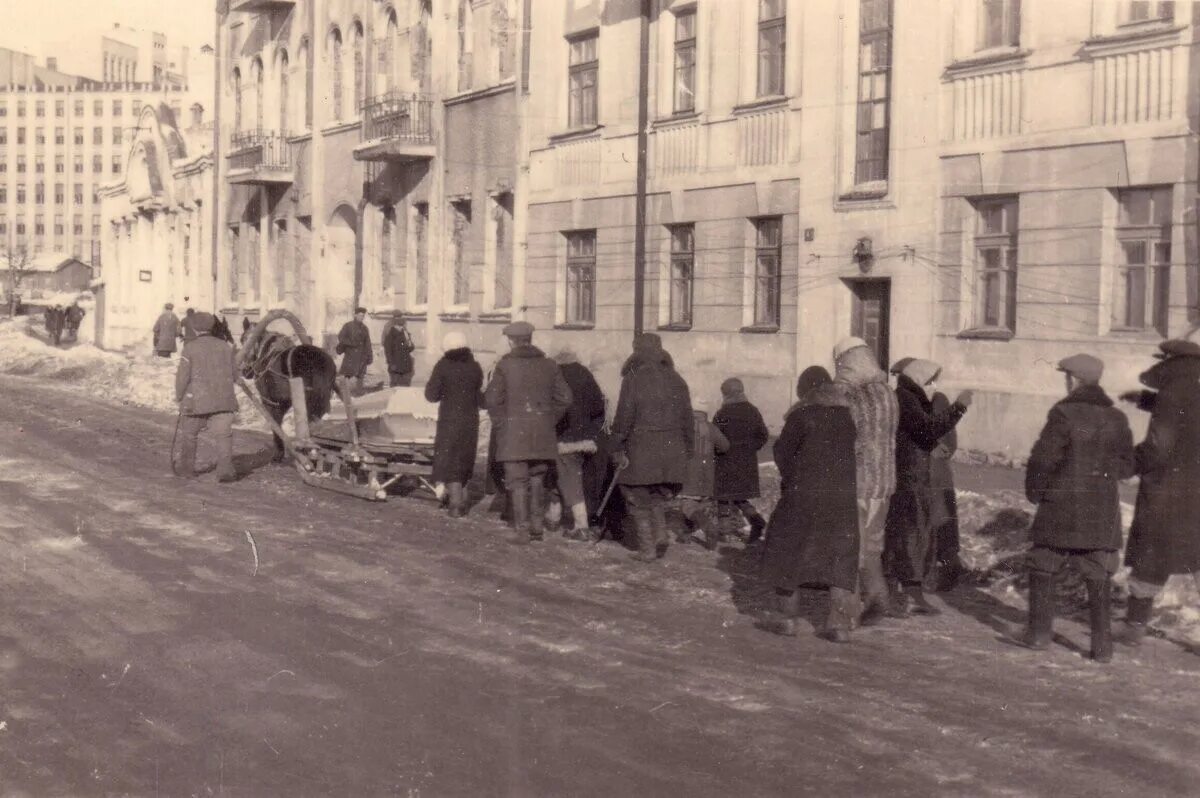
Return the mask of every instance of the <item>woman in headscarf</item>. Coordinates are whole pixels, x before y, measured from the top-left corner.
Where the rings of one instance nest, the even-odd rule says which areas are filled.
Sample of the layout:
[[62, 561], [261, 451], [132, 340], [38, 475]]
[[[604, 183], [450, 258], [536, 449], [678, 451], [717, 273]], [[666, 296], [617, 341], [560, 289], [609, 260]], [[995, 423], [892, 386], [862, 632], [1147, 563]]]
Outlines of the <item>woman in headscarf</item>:
[[775, 589], [778, 608], [764, 619], [763, 627], [778, 634], [796, 636], [800, 587], [828, 587], [830, 596], [829, 616], [820, 636], [835, 642], [847, 642], [853, 622], [858, 574], [859, 543], [854, 422], [843, 395], [831, 385], [831, 377], [825, 369], [815, 365], [802, 372], [797, 385], [798, 402], [786, 413], [784, 427], [772, 450], [780, 474], [781, 496], [768, 524], [763, 559], [763, 576]]
[[935, 519], [934, 504], [940, 498], [931, 477], [931, 457], [940, 440], [955, 428], [972, 401], [971, 391], [963, 391], [955, 402], [943, 411], [935, 411], [932, 401], [942, 367], [931, 361], [914, 358], [905, 363], [898, 376], [896, 394], [899, 406], [899, 419], [896, 448], [896, 490], [891, 499], [885, 528], [884, 557], [885, 570], [891, 580], [895, 610], [902, 614], [907, 611], [911, 599], [913, 613], [935, 615], [941, 612], [926, 601], [922, 584], [935, 555], [932, 538]]
[[467, 345], [465, 336], [460, 332], [450, 332], [443, 338], [443, 357], [437, 362], [425, 387], [425, 400], [439, 403], [433, 470], [433, 481], [446, 484], [450, 517], [460, 517], [466, 514], [465, 487], [470, 481], [476, 460], [479, 426], [479, 412], [483, 405], [483, 372]]

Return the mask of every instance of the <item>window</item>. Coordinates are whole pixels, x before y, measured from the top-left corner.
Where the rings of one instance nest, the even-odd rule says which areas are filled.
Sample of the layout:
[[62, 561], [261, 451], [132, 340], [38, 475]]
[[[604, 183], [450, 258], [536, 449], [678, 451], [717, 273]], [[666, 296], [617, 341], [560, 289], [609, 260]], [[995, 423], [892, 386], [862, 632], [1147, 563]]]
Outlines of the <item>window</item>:
[[596, 125], [597, 121], [598, 33], [592, 33], [569, 42], [569, 97], [568, 120], [569, 127], [574, 128]]
[[[298, 83], [298, 94], [302, 104], [303, 112], [302, 122], [305, 130], [311, 129], [312, 123], [312, 105], [310, 93], [305, 88], [306, 81], [302, 79]], [[308, 42], [304, 41], [301, 46], [300, 53], [300, 63], [296, 74], [301, 77], [305, 76], [308, 70], [310, 54]]]
[[0, 204], [7, 204], [7, 187], [4, 186], [0, 186]]
[[45, 157], [39, 154], [35, 156], [35, 173], [40, 174], [45, 174]]
[[1116, 270], [1113, 297], [1113, 328], [1127, 330], [1157, 330], [1162, 336], [1167, 334], [1167, 316], [1169, 305], [1169, 282], [1171, 258], [1172, 191], [1169, 186], [1123, 190], [1118, 193], [1119, 213], [1117, 233], [1119, 262]]
[[84, 144], [84, 132], [82, 127], [75, 127], [73, 133], [73, 141], [76, 146], [80, 146]]
[[415, 203], [413, 207], [414, 283], [414, 305], [425, 305], [428, 301], [428, 270], [429, 264], [428, 241], [429, 209], [428, 203]]
[[84, 198], [83, 185], [79, 183], [75, 183], [73, 187], [73, 200], [75, 204], [79, 205], [84, 202]]
[[76, 154], [74, 157], [74, 170], [75, 174], [82, 174], [84, 171], [84, 163], [82, 154]]
[[35, 110], [36, 117], [41, 118], [45, 117], [46, 110], [44, 101], [38, 100], [40, 101], [36, 101]]
[[91, 235], [93, 239], [99, 239], [100, 235], [100, 215], [93, 215], [91, 219]]
[[977, 232], [975, 238], [977, 283], [976, 288], [977, 310], [975, 324], [979, 327], [1015, 331], [1016, 313], [1016, 288], [1018, 257], [1018, 200], [1014, 198], [981, 201], [977, 203]]
[[1000, 47], [1015, 47], [1019, 45], [1020, 27], [1020, 0], [981, 0], [979, 32], [979, 49], [983, 50]]
[[260, 59], [255, 59], [252, 64], [252, 73], [255, 83], [255, 96], [254, 109], [255, 113], [254, 124], [254, 129], [260, 132], [264, 130], [264, 114], [265, 78], [263, 65]]
[[20, 118], [24, 118], [26, 115], [26, 102], [23, 100], [19, 100], [17, 104], [17, 116]]
[[354, 93], [353, 98], [354, 106], [351, 111], [351, 116], [358, 115], [365, 100], [365, 70], [363, 32], [361, 25], [355, 23], [351, 31], [353, 54]]
[[290, 128], [289, 111], [289, 64], [287, 52], [281, 51], [277, 60], [277, 70], [279, 78], [279, 87], [278, 98], [279, 102], [278, 131], [285, 136]]
[[40, 214], [35, 215], [34, 232], [35, 236], [45, 236], [45, 225], [44, 216]]
[[114, 99], [112, 102], [112, 114], [115, 116], [121, 116], [123, 112], [122, 107], [122, 101], [118, 99]]
[[93, 127], [93, 145], [103, 145], [103, 128], [99, 126]]
[[112, 143], [115, 145], [120, 145], [122, 142], [123, 133], [122, 128], [118, 126], [114, 126], [112, 129]]
[[1122, 3], [1121, 24], [1136, 24], [1146, 22], [1173, 22], [1175, 14], [1175, 2], [1134, 1]]
[[341, 121], [343, 114], [343, 96], [342, 73], [343, 69], [342, 56], [342, 41], [340, 32], [336, 28], [330, 33], [329, 46], [329, 64], [332, 80], [331, 96], [332, 108], [332, 116], [334, 121]]
[[17, 157], [17, 166], [16, 171], [20, 174], [26, 172], [26, 156], [20, 153]]
[[35, 130], [35, 145], [40, 146], [44, 146], [46, 142], [45, 131], [44, 127], [37, 127]]
[[93, 100], [93, 115], [98, 117], [103, 115], [103, 100], [99, 99]]
[[0, 118], [4, 118], [7, 117], [7, 101], [0, 101]]
[[396, 222], [396, 215], [395, 208], [390, 205], [381, 209], [379, 254], [380, 286], [385, 295], [391, 290], [391, 280], [394, 263], [394, 249]]
[[8, 136], [7, 129], [4, 128], [0, 128], [0, 145], [7, 145], [8, 141]]
[[65, 200], [65, 185], [61, 183], [55, 183], [54, 202], [59, 205], [64, 204]]
[[112, 155], [112, 174], [117, 175], [121, 174], [121, 157], [118, 155]]
[[75, 214], [73, 217], [73, 222], [72, 227], [74, 236], [83, 236], [83, 218], [81, 214]]
[[754, 313], [753, 322], [755, 326], [779, 327], [781, 311], [782, 222], [781, 217], [767, 217], [753, 220], [756, 238], [755, 249], [754, 284]]
[[55, 142], [56, 146], [63, 146], [65, 143], [65, 128], [61, 127], [55, 127]]
[[142, 102], [138, 99], [133, 99], [131, 102], [131, 109], [132, 115], [136, 116], [139, 114], [142, 107]]
[[65, 101], [60, 99], [55, 101], [55, 115], [57, 118], [61, 118], [65, 117]]
[[892, 0], [861, 0], [860, 7], [859, 87], [858, 96], [855, 182], [859, 184], [886, 180], [888, 176], [888, 158], [890, 119], [889, 91], [892, 36]]
[[26, 129], [23, 127], [17, 127], [17, 145], [24, 145], [26, 142]]
[[37, 205], [45, 205], [45, 188], [44, 183], [35, 183], [35, 196], [34, 200]]
[[26, 189], [24, 184], [18, 184], [16, 191], [16, 200], [17, 204], [24, 204], [26, 201]]
[[16, 219], [16, 225], [15, 223], [16, 231], [17, 235], [22, 236], [26, 235], [26, 225], [23, 217], [19, 216]]
[[595, 230], [567, 232], [566, 291], [566, 308], [565, 321], [570, 324], [593, 324], [595, 320], [596, 237]]
[[472, 217], [471, 201], [461, 200], [451, 203], [451, 242], [453, 254], [453, 276], [451, 304], [462, 307], [470, 303], [470, 264], [467, 253]]
[[492, 308], [497, 309], [505, 309], [512, 307], [513, 264], [513, 239], [512, 234], [513, 212], [513, 194], [505, 192], [494, 197], [493, 220], [493, 231], [494, 259]]
[[75, 116], [83, 116], [85, 112], [85, 104], [83, 99], [75, 99], [73, 106], [73, 112]]
[[675, 18], [674, 112], [687, 112], [695, 109], [696, 74], [696, 10], [692, 8], [677, 14]]
[[692, 322], [693, 285], [695, 260], [694, 233], [694, 224], [682, 224], [669, 227], [670, 247], [669, 302], [667, 322], [670, 326], [690, 327]]
[[92, 170], [94, 174], [101, 174], [103, 171], [103, 156], [98, 154], [93, 156]]
[[785, 90], [786, 22], [786, 0], [759, 0], [758, 47], [758, 69], [757, 96], [762, 97], [783, 94]]
[[6, 159], [0, 159], [0, 173], [7, 173], [8, 169], [8, 164]]
[[55, 155], [55, 174], [65, 174], [65, 157], [62, 155]]
[[64, 220], [62, 214], [56, 214], [54, 218], [54, 234], [57, 238], [63, 236], [65, 232]]

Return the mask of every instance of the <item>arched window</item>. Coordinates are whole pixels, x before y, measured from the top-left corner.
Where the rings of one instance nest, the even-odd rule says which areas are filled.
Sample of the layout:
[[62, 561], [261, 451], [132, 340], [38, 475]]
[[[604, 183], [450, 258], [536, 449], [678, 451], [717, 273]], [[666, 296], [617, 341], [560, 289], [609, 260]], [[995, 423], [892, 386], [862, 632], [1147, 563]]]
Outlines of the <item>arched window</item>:
[[354, 116], [358, 114], [365, 100], [365, 73], [363, 31], [361, 24], [356, 21], [351, 30], [353, 54], [353, 106], [350, 115]]
[[311, 95], [309, 89], [310, 50], [308, 40], [303, 40], [300, 47], [298, 70], [299, 79], [297, 89], [303, 114], [298, 120], [298, 126], [305, 131], [311, 129], [312, 123], [312, 108]]
[[377, 43], [379, 51], [379, 72], [378, 85], [375, 90], [374, 94], [385, 94], [393, 90], [396, 84], [395, 71], [395, 55], [398, 36], [398, 25], [395, 11], [389, 7], [387, 11], [384, 38]]
[[254, 117], [255, 131], [262, 132], [264, 125], [264, 110], [265, 106], [264, 99], [265, 77], [263, 65], [261, 59], [255, 58], [252, 64], [252, 73], [255, 83], [255, 98]]
[[289, 131], [290, 123], [288, 114], [289, 98], [289, 62], [287, 50], [280, 50], [277, 57], [276, 66], [278, 77], [279, 127], [278, 132], [285, 135]]
[[342, 38], [339, 30], [334, 28], [330, 34], [329, 45], [329, 57], [332, 82], [331, 97], [333, 121], [341, 121], [343, 114], [343, 101], [342, 70], [343, 66], [342, 49]]
[[242, 82], [240, 69], [234, 68], [232, 77], [233, 81], [234, 105], [234, 133], [240, 133], [242, 129], [242, 105], [243, 101], [242, 90]]

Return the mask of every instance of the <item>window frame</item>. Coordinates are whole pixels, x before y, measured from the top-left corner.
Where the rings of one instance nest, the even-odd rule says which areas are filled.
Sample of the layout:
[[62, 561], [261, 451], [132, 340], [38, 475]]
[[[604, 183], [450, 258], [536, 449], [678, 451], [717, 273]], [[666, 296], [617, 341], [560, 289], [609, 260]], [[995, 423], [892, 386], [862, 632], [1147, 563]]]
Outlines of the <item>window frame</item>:
[[[695, 112], [696, 108], [698, 38], [697, 33], [697, 25], [698, 19], [696, 6], [690, 6], [674, 13], [675, 24], [674, 29], [673, 51], [672, 106], [674, 113], [678, 114]], [[680, 24], [683, 19], [690, 19], [690, 33], [681, 39]], [[681, 88], [686, 83], [689, 94], [686, 102], [681, 102]], [[687, 63], [681, 63], [681, 58], [686, 53], [691, 60]], [[687, 81], [680, 81], [683, 74], [689, 75]]]
[[[787, 60], [787, 0], [759, 0], [758, 7], [756, 65], [756, 98], [784, 96], [787, 90], [786, 68]], [[774, 52], [770, 48], [774, 46], [776, 39], [771, 37], [777, 37], [778, 51]]]
[[[667, 284], [665, 292], [666, 304], [665, 326], [672, 329], [691, 329], [694, 322], [694, 296], [696, 253], [695, 240], [696, 225], [692, 222], [683, 222], [667, 225], [669, 245]], [[687, 276], [681, 278], [679, 272], [680, 267], [684, 267]], [[686, 246], [679, 235], [686, 232]]]
[[[568, 82], [567, 122], [570, 130], [594, 127], [599, 123], [599, 30], [593, 29], [568, 37]], [[576, 62], [577, 46], [585, 45], [591, 43], [590, 60]], [[584, 84], [579, 81], [590, 74], [591, 84]], [[584, 108], [584, 100], [590, 98], [588, 106]]]
[[[892, 107], [891, 98], [891, 75], [893, 59], [894, 4], [892, 0], [860, 0], [859, 39], [858, 97], [855, 115], [855, 164], [854, 185], [875, 184], [886, 184], [890, 176], [890, 136]], [[867, 6], [882, 5], [886, 13], [885, 24], [881, 27], [863, 29], [867, 22]], [[881, 41], [886, 50], [886, 65], [878, 67], [875, 57], [875, 48]], [[882, 127], [874, 127], [875, 110], [881, 106], [884, 119]], [[876, 97], [877, 80], [882, 76], [883, 98]], [[871, 50], [872, 60], [870, 64], [863, 63], [869, 45]], [[870, 84], [870, 98], [864, 99], [864, 85]], [[872, 148], [879, 145], [877, 140], [882, 138], [882, 153], [875, 152]], [[867, 169], [871, 164], [880, 164], [875, 170]]]
[[[1175, 22], [1176, 16], [1176, 3], [1172, 0], [1127, 0], [1118, 5], [1118, 27], [1130, 27], [1160, 25], [1169, 25]], [[1135, 16], [1134, 11], [1145, 9], [1145, 16], [1140, 15]]]
[[[976, 51], [980, 52], [1005, 48], [1020, 48], [1021, 28], [1021, 0], [979, 0], [977, 7], [978, 18]], [[988, 9], [993, 6], [1000, 7], [1000, 24], [996, 41], [991, 41]]]
[[[976, 300], [971, 329], [998, 331], [1015, 334], [1017, 323], [1017, 285], [1019, 266], [1020, 201], [1017, 194], [978, 198], [972, 202], [976, 217], [975, 231], [972, 243], [974, 270], [972, 287]], [[992, 275], [1000, 275], [1003, 279], [1002, 307], [997, 309], [995, 324], [989, 320], [989, 289]], [[987, 211], [999, 211], [1002, 228], [998, 231], [987, 230]], [[996, 267], [985, 265], [987, 251], [997, 251]]]
[[[770, 215], [751, 218], [754, 233], [751, 304], [751, 321], [753, 327], [779, 329], [781, 325], [782, 315], [783, 222], [782, 215]], [[765, 234], [768, 225], [776, 229], [776, 240], [772, 242]], [[773, 271], [769, 269], [764, 273], [764, 261], [774, 264]]]
[[[1173, 189], [1170, 185], [1127, 187], [1116, 192], [1118, 213], [1114, 231], [1116, 242], [1116, 260], [1113, 270], [1111, 332], [1157, 333], [1166, 338], [1169, 329], [1170, 285], [1173, 251], [1172, 243], [1174, 202]], [[1137, 194], [1147, 199], [1147, 215], [1145, 220], [1130, 220], [1127, 201]], [[1142, 305], [1135, 314], [1130, 298], [1129, 281], [1132, 273], [1141, 273]], [[1130, 245], [1141, 245], [1144, 258], [1137, 264], [1128, 261]], [[1166, 201], [1165, 213], [1161, 213], [1163, 197]], [[1160, 255], [1165, 247], [1165, 259]]]
[[597, 241], [597, 230], [593, 228], [567, 231], [563, 233], [565, 246], [563, 319], [567, 326], [595, 326], [596, 311]]

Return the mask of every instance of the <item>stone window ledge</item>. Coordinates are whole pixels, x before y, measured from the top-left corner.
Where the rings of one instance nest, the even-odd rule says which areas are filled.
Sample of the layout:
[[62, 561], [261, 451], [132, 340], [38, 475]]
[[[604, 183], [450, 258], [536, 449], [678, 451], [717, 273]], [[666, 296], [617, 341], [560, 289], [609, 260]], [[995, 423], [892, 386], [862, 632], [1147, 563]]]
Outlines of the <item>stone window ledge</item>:
[[983, 327], [981, 328], [973, 328], [961, 331], [957, 334], [957, 338], [965, 340], [984, 340], [1007, 341], [1012, 340], [1015, 336], [1014, 331], [1002, 328], [995, 328]]

